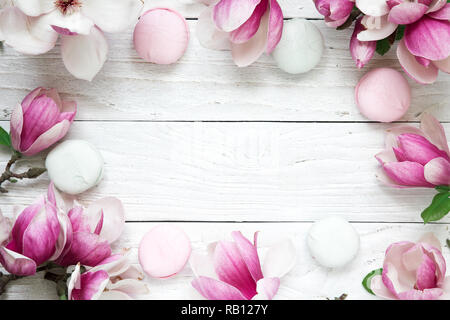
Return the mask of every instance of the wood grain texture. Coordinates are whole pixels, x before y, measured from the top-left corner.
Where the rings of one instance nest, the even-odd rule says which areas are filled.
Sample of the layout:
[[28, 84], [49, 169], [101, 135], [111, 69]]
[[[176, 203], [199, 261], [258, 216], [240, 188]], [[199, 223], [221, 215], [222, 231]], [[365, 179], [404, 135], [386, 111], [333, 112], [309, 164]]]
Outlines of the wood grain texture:
[[[125, 204], [127, 222], [125, 232], [114, 248], [130, 247], [134, 261], [140, 239], [155, 221], [175, 221], [189, 234], [195, 251], [202, 251], [209, 242], [223, 239], [233, 230], [243, 230], [248, 235], [257, 230], [262, 231], [260, 244], [263, 249], [287, 236], [292, 236], [298, 248], [298, 264], [284, 280], [277, 298], [296, 299], [327, 299], [347, 292], [350, 299], [372, 299], [361, 286], [361, 280], [369, 271], [381, 267], [385, 249], [392, 242], [418, 239], [424, 232], [433, 231], [443, 243], [450, 235], [448, 230], [449, 216], [438, 224], [422, 225], [419, 212], [429, 204], [434, 192], [428, 189], [393, 189], [381, 185], [374, 177], [379, 165], [373, 156], [383, 148], [385, 129], [392, 125], [371, 123], [359, 114], [353, 98], [355, 84], [368, 70], [379, 67], [391, 67], [401, 71], [394, 49], [383, 57], [376, 56], [365, 69], [357, 70], [347, 48], [352, 30], [339, 31], [326, 27], [310, 0], [279, 0], [286, 18], [310, 18], [325, 36], [326, 48], [322, 60], [314, 70], [304, 75], [289, 75], [279, 70], [270, 56], [264, 56], [247, 68], [235, 67], [230, 52], [208, 50], [201, 46], [195, 36], [197, 17], [205, 6], [185, 0], [146, 0], [146, 8], [162, 6], [176, 9], [189, 19], [191, 38], [187, 52], [178, 63], [170, 66], [155, 65], [143, 62], [133, 49], [132, 30], [119, 34], [107, 35], [110, 47], [108, 61], [92, 83], [74, 79], [64, 68], [58, 46], [47, 54], [39, 56], [22, 56], [6, 46], [0, 54], [0, 125], [7, 128], [11, 110], [28, 92], [38, 86], [56, 87], [65, 98], [78, 101], [79, 112], [67, 138], [88, 140], [99, 147], [105, 159], [106, 174], [102, 184], [79, 196], [83, 205], [105, 196], [118, 196]], [[304, 241], [311, 222], [330, 215], [339, 215], [351, 220], [361, 236], [361, 249], [357, 259], [344, 269], [333, 270], [320, 267], [310, 257]], [[401, 121], [417, 122], [422, 111], [429, 111], [444, 123], [445, 130], [450, 134], [450, 75], [441, 73], [436, 84], [424, 86], [411, 82], [413, 99], [411, 108]], [[179, 275], [167, 280], [147, 279], [151, 292], [147, 299], [176, 299], [199, 298], [191, 287], [192, 273], [187, 266]], [[28, 205], [47, 190], [48, 178], [46, 174], [37, 180], [8, 185], [9, 195], [0, 195], [0, 209], [10, 217], [15, 207]], [[56, 299], [53, 285], [40, 276], [16, 281], [0, 299]], [[43, 164], [45, 153], [19, 163], [18, 170]], [[8, 151], [0, 146], [0, 168], [5, 165], [9, 157]], [[450, 251], [445, 246], [443, 252], [448, 261]]]
[[[190, 238], [194, 252], [204, 253], [208, 243], [229, 238], [231, 231], [240, 230], [248, 237], [252, 236], [255, 231], [260, 231], [258, 242], [262, 253], [269, 247], [288, 237], [292, 239], [296, 245], [297, 251], [297, 263], [291, 272], [282, 279], [281, 286], [276, 299], [324, 299], [337, 297], [344, 293], [348, 293], [348, 299], [378, 299], [365, 291], [361, 284], [363, 278], [368, 272], [382, 267], [385, 249], [392, 243], [400, 241], [417, 241], [425, 232], [433, 232], [443, 244], [450, 235], [448, 228], [441, 225], [431, 225], [409, 224], [357, 223], [353, 225], [360, 235], [361, 239], [361, 246], [358, 255], [349, 265], [341, 269], [330, 269], [319, 266], [311, 257], [307, 248], [305, 238], [310, 227], [309, 223], [185, 223], [180, 225], [186, 232]], [[163, 280], [146, 278], [150, 291], [150, 295], [139, 297], [143, 299], [202, 299], [189, 284], [194, 279], [190, 267], [186, 266], [184, 270], [174, 277]], [[15, 282], [15, 285], [9, 287], [7, 292], [1, 299], [56, 299], [53, 284], [41, 279], [42, 275], [33, 278], [29, 278]], [[142, 237], [155, 223], [128, 223], [120, 241], [113, 246], [118, 250], [122, 248], [130, 248], [132, 262], [137, 262], [137, 248]], [[450, 249], [443, 246], [442, 251], [446, 260], [450, 261]]]
[[[384, 131], [390, 125], [349, 123], [255, 123], [153, 122], [79, 122], [74, 124], [67, 138], [85, 139], [98, 146], [104, 157], [106, 164], [105, 178], [98, 186], [80, 197], [86, 203], [106, 195], [117, 196], [123, 201], [127, 209], [127, 219], [131, 221], [165, 220], [212, 221], [313, 221], [322, 216], [332, 214], [342, 215], [353, 221], [421, 221], [420, 213], [430, 202], [435, 190], [425, 189], [397, 189], [384, 186], [374, 177], [379, 165], [373, 156], [384, 148]], [[0, 197], [0, 208], [9, 213], [14, 205], [28, 205], [45, 190], [48, 180], [45, 175], [36, 181], [6, 185], [10, 190], [10, 194]], [[4, 167], [9, 155], [2, 150], [0, 165]], [[444, 124], [449, 133], [450, 124]]]
[[[186, 18], [197, 18], [205, 7], [200, 1], [194, 0], [146, 0], [145, 2], [144, 11], [156, 7], [166, 7], [177, 10], [179, 12]], [[318, 19], [323, 18], [316, 10], [312, 0], [278, 0], [283, 12], [284, 18], [291, 18], [296, 17]]]
[[[77, 120], [127, 120], [131, 121], [198, 120], [222, 121], [226, 120], [301, 121], [368, 121], [357, 110], [354, 99], [354, 88], [358, 81], [368, 70], [378, 67], [391, 67], [401, 71], [394, 49], [383, 57], [377, 55], [364, 69], [358, 70], [350, 56], [348, 48], [351, 30], [339, 31], [326, 27], [323, 21], [314, 21], [326, 38], [326, 49], [319, 65], [309, 73], [300, 75], [290, 75], [281, 71], [270, 56], [264, 55], [257, 62], [246, 68], [237, 68], [231, 59], [231, 53], [226, 51], [214, 51], [201, 47], [195, 35], [196, 21], [188, 21], [192, 34], [188, 50], [185, 55], [177, 64], [166, 66], [146, 63], [137, 56], [132, 43], [132, 29], [125, 33], [108, 35], [110, 45], [109, 58], [102, 70], [91, 83], [73, 78], [64, 68], [58, 46], [48, 54], [37, 56], [24, 56], [7, 47], [0, 56], [0, 119], [8, 119], [12, 108], [31, 90], [38, 86], [57, 87], [67, 99], [75, 99], [80, 106]], [[411, 107], [402, 121], [417, 121], [419, 114], [426, 110], [431, 111], [442, 121], [450, 121], [450, 75], [441, 73], [436, 84], [425, 86], [417, 84], [410, 80], [413, 98]]]

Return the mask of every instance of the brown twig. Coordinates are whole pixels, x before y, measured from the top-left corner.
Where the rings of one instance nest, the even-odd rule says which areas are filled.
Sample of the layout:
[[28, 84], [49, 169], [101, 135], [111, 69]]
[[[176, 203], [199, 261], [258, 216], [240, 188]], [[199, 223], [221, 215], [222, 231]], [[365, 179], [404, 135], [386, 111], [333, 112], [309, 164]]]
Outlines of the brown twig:
[[13, 154], [11, 158], [8, 162], [6, 166], [4, 171], [0, 177], [0, 193], [5, 193], [9, 192], [5, 188], [1, 186], [4, 182], [9, 181], [13, 183], [17, 181], [16, 179], [20, 180], [27, 179], [33, 179], [38, 177], [43, 174], [47, 170], [44, 168], [31, 168], [25, 172], [21, 173], [16, 173], [11, 171], [12, 165], [22, 158], [21, 154], [13, 150]]

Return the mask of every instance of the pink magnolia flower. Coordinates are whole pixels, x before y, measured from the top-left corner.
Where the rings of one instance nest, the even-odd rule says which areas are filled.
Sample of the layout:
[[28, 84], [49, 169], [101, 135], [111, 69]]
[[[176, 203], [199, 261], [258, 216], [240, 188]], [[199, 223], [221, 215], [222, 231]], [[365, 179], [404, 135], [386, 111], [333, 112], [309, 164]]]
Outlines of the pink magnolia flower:
[[23, 276], [34, 275], [38, 266], [51, 259], [60, 252], [58, 239], [60, 235], [60, 223], [58, 219], [57, 211], [53, 204], [46, 200], [45, 197], [41, 197], [33, 204], [24, 209], [17, 218], [11, 231], [10, 236], [6, 237], [8, 221], [0, 213], [0, 223], [2, 231], [2, 241], [0, 244], [0, 262], [6, 270], [12, 274]]
[[56, 261], [60, 265], [65, 266], [76, 265], [78, 262], [85, 266], [95, 266], [111, 255], [110, 243], [114, 242], [119, 237], [123, 230], [125, 222], [124, 215], [124, 211], [121, 201], [115, 198], [109, 197], [98, 200], [85, 209], [81, 206], [77, 205], [70, 209], [67, 215], [70, 220], [73, 234], [71, 243], [66, 245], [63, 252]]
[[71, 101], [62, 101], [56, 89], [46, 89], [39, 87], [34, 90], [25, 97], [21, 104], [18, 104], [12, 113], [10, 122], [11, 140], [13, 148], [23, 154], [29, 156], [33, 155], [49, 147], [64, 137], [67, 133], [76, 114], [76, 103]]
[[61, 50], [64, 63], [68, 71], [78, 78], [91, 81], [102, 67], [106, 59], [108, 48], [103, 32], [119, 32], [125, 30], [137, 21], [143, 6], [142, 0], [32, 0], [15, 0], [0, 13], [0, 39], [19, 52], [26, 54], [43, 54], [54, 47], [59, 35], [61, 35]]
[[386, 251], [383, 267], [382, 275], [375, 275], [370, 282], [370, 288], [373, 292], [377, 296], [389, 299], [412, 300], [423, 300], [450, 299], [450, 277], [446, 277], [446, 262], [441, 252], [441, 247], [439, 242], [432, 234], [428, 234], [416, 243], [405, 241], [392, 244]]
[[315, 5], [319, 13], [325, 17], [325, 21], [328, 26], [333, 27], [338, 27], [345, 23], [345, 22], [349, 17], [355, 4], [354, 0], [314, 0]]
[[406, 24], [404, 36], [397, 49], [397, 55], [400, 63], [407, 74], [416, 81], [423, 84], [427, 84], [435, 82], [438, 76], [439, 70], [450, 74], [450, 4], [445, 1], [438, 1], [424, 0], [417, 2], [391, 1], [390, 1], [392, 8], [389, 14], [389, 20], [398, 23]]
[[252, 243], [239, 232], [235, 230], [232, 234], [233, 241], [220, 241], [209, 246], [207, 256], [193, 254], [190, 261], [192, 269], [196, 277], [192, 282], [192, 286], [204, 297], [211, 300], [233, 300], [272, 299], [277, 293], [280, 283], [280, 278], [290, 271], [294, 265], [296, 259], [295, 248], [291, 241], [286, 241], [269, 249], [265, 257], [263, 265], [261, 265], [260, 258], [257, 248], [257, 232], [254, 237], [254, 243]]
[[69, 300], [129, 300], [138, 295], [144, 294], [148, 293], [148, 289], [145, 283], [141, 281], [144, 277], [142, 272], [140, 266], [131, 264], [125, 252], [124, 253], [113, 255], [100, 262], [96, 267], [90, 269], [81, 275], [80, 270], [80, 264], [77, 265], [68, 282], [68, 296]]
[[450, 185], [450, 153], [444, 129], [437, 119], [426, 113], [422, 116], [420, 129], [412, 126], [400, 126], [389, 129], [387, 133], [386, 144], [386, 149], [375, 156], [380, 163], [384, 169], [379, 176], [381, 180], [392, 186], [401, 187], [434, 187], [440, 185]]
[[283, 26], [283, 16], [281, 8], [276, 0], [243, 0], [239, 1], [231, 0], [221, 0], [217, 2], [212, 1], [211, 5], [200, 15], [197, 27], [197, 35], [201, 44], [206, 47], [211, 49], [220, 50], [231, 49], [233, 59], [236, 64], [241, 67], [247, 66], [254, 62], [265, 52], [269, 54], [275, 49], [281, 38]]

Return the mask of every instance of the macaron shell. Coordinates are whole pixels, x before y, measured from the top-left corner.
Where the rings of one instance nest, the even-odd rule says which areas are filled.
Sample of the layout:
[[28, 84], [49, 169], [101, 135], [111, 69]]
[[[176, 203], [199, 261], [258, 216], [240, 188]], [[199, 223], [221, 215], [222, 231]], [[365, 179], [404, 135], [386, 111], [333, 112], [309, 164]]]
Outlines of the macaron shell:
[[396, 70], [388, 68], [378, 68], [369, 72], [360, 79], [355, 89], [355, 97], [358, 108], [362, 114], [370, 120], [382, 122], [390, 122], [398, 120], [403, 117], [409, 108], [411, 101], [411, 89], [406, 79]]
[[324, 46], [324, 39], [320, 31], [316, 25], [305, 19], [300, 19], [295, 19], [284, 21], [283, 32], [280, 41], [272, 53], [272, 55], [278, 66], [282, 70], [291, 74], [298, 74], [307, 72], [314, 68], [320, 61], [323, 54]]
[[135, 48], [140, 57], [146, 61], [158, 64], [172, 64], [181, 58], [186, 51], [189, 41], [189, 28], [186, 21], [182, 15], [172, 9], [162, 8], [153, 8], [142, 15], [134, 30], [134, 42]]
[[314, 223], [308, 233], [307, 242], [309, 250], [313, 258], [322, 266], [332, 268], [338, 268], [346, 265], [354, 259], [359, 249], [360, 243], [359, 235], [350, 223], [341, 217], [331, 217], [320, 220]]
[[47, 156], [45, 164], [50, 179], [59, 190], [70, 195], [74, 195], [82, 193], [98, 184], [103, 177], [104, 163], [103, 157], [98, 149], [88, 141], [80, 140], [65, 140], [54, 148], [50, 152]]
[[181, 228], [167, 224], [162, 224], [151, 229], [143, 238], [140, 243], [138, 255], [140, 263], [145, 273], [151, 277], [160, 278], [166, 278], [175, 275], [183, 269], [189, 259], [191, 252], [191, 246], [189, 238]]

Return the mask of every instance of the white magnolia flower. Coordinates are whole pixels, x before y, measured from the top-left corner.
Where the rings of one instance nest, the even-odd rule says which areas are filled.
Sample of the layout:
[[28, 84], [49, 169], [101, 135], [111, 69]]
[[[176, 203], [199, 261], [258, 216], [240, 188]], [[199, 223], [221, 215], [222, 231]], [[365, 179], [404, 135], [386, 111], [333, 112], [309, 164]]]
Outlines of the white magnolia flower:
[[121, 32], [136, 23], [144, 3], [140, 0], [5, 0], [0, 0], [0, 7], [4, 8], [0, 12], [0, 40], [22, 53], [35, 55], [47, 52], [53, 48], [60, 34], [63, 61], [68, 71], [78, 78], [91, 81], [102, 67], [106, 59], [108, 48], [103, 32]]

